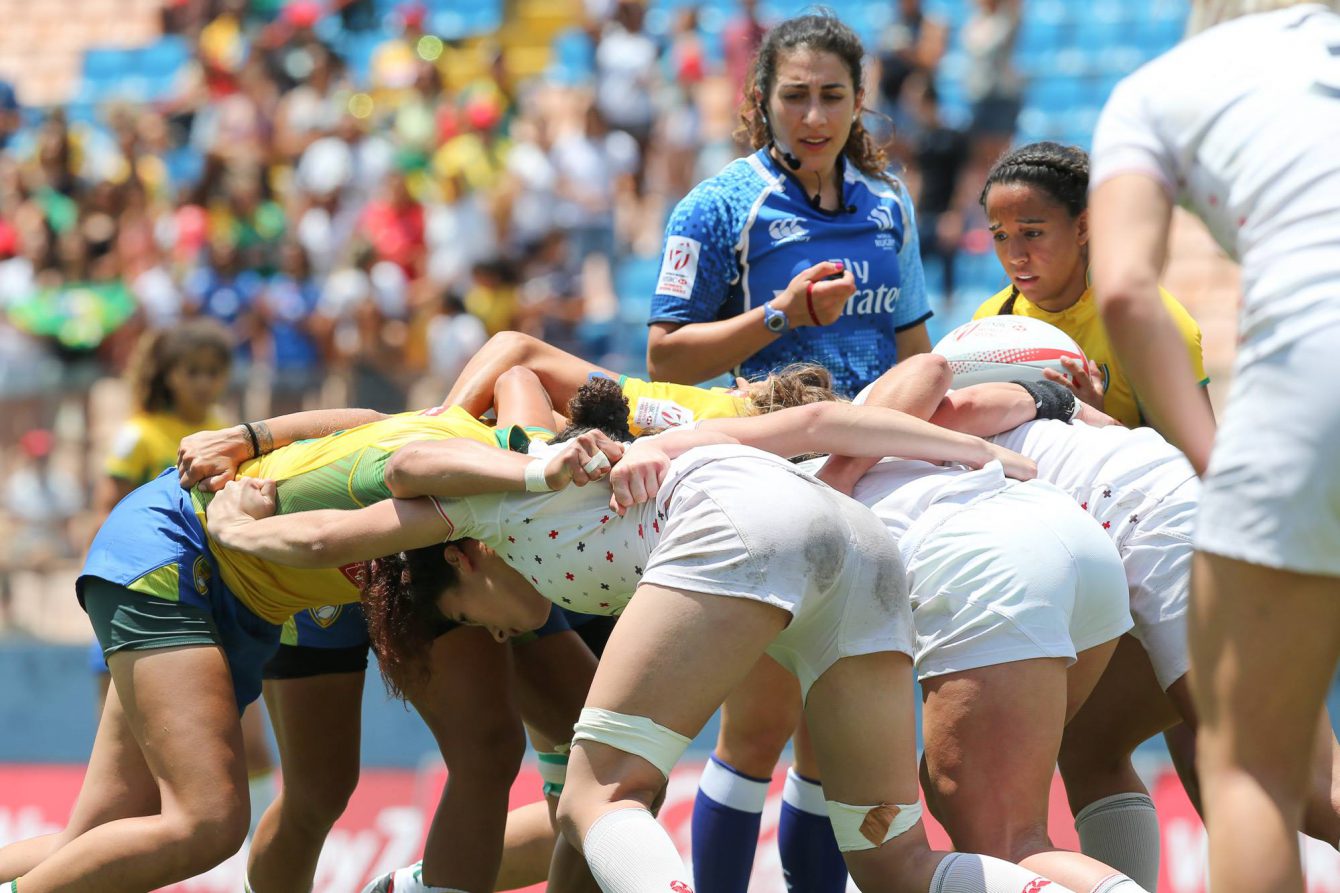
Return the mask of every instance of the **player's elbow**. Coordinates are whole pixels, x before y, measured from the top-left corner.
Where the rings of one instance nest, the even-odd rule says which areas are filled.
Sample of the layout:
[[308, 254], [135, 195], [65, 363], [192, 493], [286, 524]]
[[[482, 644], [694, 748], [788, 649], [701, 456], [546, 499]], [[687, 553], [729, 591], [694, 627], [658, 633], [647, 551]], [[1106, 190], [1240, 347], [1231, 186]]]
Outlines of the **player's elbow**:
[[851, 409], [848, 405], [832, 402], [825, 402], [821, 401], [796, 407], [789, 411], [795, 415], [796, 428], [804, 432], [808, 440], [813, 440], [819, 437], [830, 423], [838, 416]]
[[505, 400], [507, 394], [521, 391], [536, 392], [543, 391], [543, 385], [538, 375], [527, 366], [518, 364], [512, 366], [498, 376], [494, 386], [495, 409], [501, 400]]
[[952, 388], [953, 372], [946, 357], [936, 353], [928, 352], [914, 355], [900, 361], [899, 366], [908, 366], [920, 381], [929, 388], [933, 388], [940, 394]]
[[415, 483], [419, 475], [418, 467], [421, 463], [423, 450], [420, 444], [411, 443], [397, 450], [388, 460], [383, 471], [383, 480], [390, 494], [397, 498], [410, 498], [420, 495]]
[[544, 342], [530, 335], [521, 332], [508, 330], [500, 332], [492, 336], [480, 352], [501, 364], [518, 365], [525, 365], [545, 346]]

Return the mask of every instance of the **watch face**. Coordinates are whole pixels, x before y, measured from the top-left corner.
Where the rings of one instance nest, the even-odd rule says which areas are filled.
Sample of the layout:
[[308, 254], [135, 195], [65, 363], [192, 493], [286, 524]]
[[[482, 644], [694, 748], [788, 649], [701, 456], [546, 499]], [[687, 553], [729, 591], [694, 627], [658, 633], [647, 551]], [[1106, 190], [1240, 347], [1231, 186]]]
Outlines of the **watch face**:
[[775, 332], [779, 332], [783, 330], [785, 326], [785, 318], [779, 313], [767, 318], [765, 322], [767, 328]]

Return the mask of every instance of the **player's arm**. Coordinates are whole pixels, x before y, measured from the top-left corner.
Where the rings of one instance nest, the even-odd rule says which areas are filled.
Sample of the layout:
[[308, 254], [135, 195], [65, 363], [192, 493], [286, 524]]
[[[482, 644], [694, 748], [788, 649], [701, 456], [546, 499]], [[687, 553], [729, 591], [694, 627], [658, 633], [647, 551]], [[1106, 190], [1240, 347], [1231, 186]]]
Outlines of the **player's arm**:
[[[894, 409], [937, 425], [980, 436], [1000, 433], [1001, 429], [991, 430], [989, 425], [982, 426], [983, 430], [952, 424], [945, 424], [946, 420], [958, 421], [946, 395], [954, 377], [945, 358], [938, 354], [922, 354], [900, 362], [878, 378], [866, 394], [866, 406], [881, 406], [885, 409]], [[829, 457], [817, 476], [831, 487], [850, 494], [859, 479], [883, 457], [877, 456], [856, 456], [840, 451]], [[1016, 385], [1004, 386], [1018, 394], [1014, 406], [1026, 402], [1027, 417], [1021, 415], [1014, 424], [1018, 425], [1033, 418], [1033, 401]]]
[[669, 321], [658, 321], [651, 324], [647, 356], [649, 373], [654, 380], [686, 384], [702, 382], [733, 369], [774, 341], [785, 331], [805, 326], [826, 325], [836, 320], [856, 288], [853, 274], [832, 262], [824, 261], [800, 272], [770, 304], [787, 316], [787, 327], [775, 332], [765, 325], [765, 308], [761, 305], [741, 314], [720, 320], [682, 324]]
[[726, 433], [743, 444], [784, 456], [794, 456], [812, 452], [842, 454], [870, 458], [897, 457], [935, 462], [952, 462], [978, 468], [993, 460], [1001, 460], [1011, 478], [1031, 479], [1037, 471], [1032, 461], [974, 436], [945, 429], [902, 412], [881, 407], [861, 406], [830, 402], [794, 407], [763, 415], [743, 418], [705, 420], [699, 423], [699, 429]]
[[[307, 568], [336, 567], [442, 542], [452, 537], [453, 529], [431, 499], [385, 500], [358, 510], [321, 510], [266, 516], [266, 497], [262, 490], [269, 482], [254, 478], [230, 480], [211, 501], [207, 510], [207, 524], [211, 537], [224, 547], [282, 565]], [[272, 492], [269, 497], [268, 512], [274, 512]]]
[[896, 355], [900, 363], [915, 356], [929, 353], [932, 347], [928, 331], [924, 322], [895, 332]]
[[[846, 452], [873, 460], [893, 456], [939, 462], [954, 462], [978, 468], [992, 460], [1001, 460], [1009, 477], [1027, 480], [1036, 475], [1036, 465], [1029, 459], [976, 437], [943, 429], [893, 409], [828, 402], [788, 408], [759, 416], [702, 420], [688, 430], [673, 430], [636, 443], [629, 448], [626, 463], [639, 469], [635, 475], [617, 467], [610, 481], [614, 490], [612, 505], [621, 512], [628, 506], [653, 497], [664, 479], [669, 461], [686, 449], [711, 443], [739, 443], [786, 457], [810, 453]], [[725, 435], [713, 442], [703, 435]]]
[[617, 379], [617, 374], [523, 333], [509, 331], [495, 334], [469, 361], [444, 401], [443, 406], [459, 405], [477, 418], [494, 405], [500, 380], [514, 367], [524, 367], [536, 375], [554, 405], [563, 408], [592, 373], [601, 373]]
[[410, 443], [398, 450], [388, 461], [384, 474], [387, 487], [394, 496], [401, 498], [421, 496], [458, 497], [490, 493], [555, 490], [573, 484], [580, 486], [604, 476], [607, 469], [623, 455], [623, 445], [594, 429], [574, 438], [546, 459], [523, 455], [464, 438]]
[[1091, 255], [1096, 297], [1113, 347], [1156, 427], [1183, 450], [1199, 474], [1205, 472], [1214, 435], [1214, 424], [1207, 400], [1195, 377], [1183, 338], [1159, 293], [1158, 278], [1165, 261], [1173, 203], [1163, 183], [1142, 172], [1117, 174], [1099, 184], [1090, 199]]
[[177, 464], [182, 488], [187, 489], [198, 484], [205, 491], [215, 491], [236, 475], [237, 469], [243, 462], [300, 440], [317, 438], [387, 418], [386, 414], [367, 409], [350, 408], [300, 412], [251, 423], [247, 425], [237, 425], [222, 429], [197, 432], [184, 438], [179, 447]]

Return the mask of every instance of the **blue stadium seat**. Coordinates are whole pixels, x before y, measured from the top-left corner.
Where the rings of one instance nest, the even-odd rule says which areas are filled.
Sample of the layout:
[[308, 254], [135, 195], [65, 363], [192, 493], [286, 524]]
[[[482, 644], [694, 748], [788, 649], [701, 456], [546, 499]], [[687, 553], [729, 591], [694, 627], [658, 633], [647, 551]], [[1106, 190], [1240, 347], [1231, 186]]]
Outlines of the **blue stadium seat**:
[[1023, 68], [1035, 68], [1039, 57], [1051, 54], [1059, 46], [1068, 41], [1071, 27], [1068, 23], [1026, 16], [1022, 22], [1016, 51], [1017, 61]]
[[136, 67], [139, 73], [149, 77], [174, 76], [189, 59], [190, 53], [186, 43], [180, 37], [165, 36], [154, 43], [134, 51]]
[[118, 48], [90, 48], [84, 52], [83, 74], [86, 79], [99, 80], [121, 78], [135, 70], [135, 51]]
[[1049, 77], [1039, 77], [1030, 84], [1024, 97], [1029, 106], [1046, 113], [1054, 113], [1068, 109], [1080, 104], [1082, 100], [1081, 81], [1075, 78], [1055, 75]]
[[371, 61], [374, 52], [378, 45], [387, 38], [379, 32], [363, 32], [350, 35], [345, 45], [343, 56], [355, 83], [361, 87], [367, 86], [369, 82]]

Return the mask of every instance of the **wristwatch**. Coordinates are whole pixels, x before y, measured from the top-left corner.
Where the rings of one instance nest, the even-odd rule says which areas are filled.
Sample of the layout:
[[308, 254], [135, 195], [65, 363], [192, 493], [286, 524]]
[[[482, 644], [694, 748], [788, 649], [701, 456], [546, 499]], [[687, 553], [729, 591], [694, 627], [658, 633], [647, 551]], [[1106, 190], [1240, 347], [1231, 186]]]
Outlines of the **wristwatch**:
[[786, 331], [789, 327], [789, 320], [784, 310], [774, 307], [770, 301], [763, 305], [764, 313], [764, 325], [770, 332], [779, 333]]

